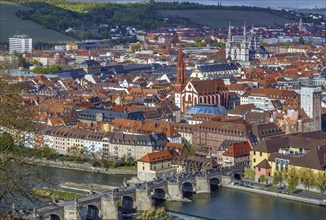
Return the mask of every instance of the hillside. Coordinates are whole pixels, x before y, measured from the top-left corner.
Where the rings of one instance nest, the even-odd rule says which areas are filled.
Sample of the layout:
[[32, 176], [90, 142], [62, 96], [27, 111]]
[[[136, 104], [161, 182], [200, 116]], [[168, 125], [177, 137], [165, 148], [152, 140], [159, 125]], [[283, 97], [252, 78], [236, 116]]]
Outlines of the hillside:
[[73, 39], [65, 35], [55, 31], [47, 29], [31, 21], [27, 20], [23, 20], [17, 17], [15, 14], [18, 10], [29, 10], [30, 8], [24, 6], [13, 4], [0, 2], [0, 41], [8, 41], [9, 37], [10, 37], [18, 32], [22, 34], [23, 33], [33, 38], [34, 41], [49, 42], [57, 42], [64, 41], [73, 40]]
[[179, 17], [186, 18], [195, 23], [203, 25], [207, 25], [213, 27], [224, 27], [228, 26], [229, 20], [233, 26], [242, 26], [245, 20], [248, 25], [252, 24], [257, 26], [262, 25], [271, 25], [275, 23], [282, 24], [290, 22], [294, 22], [292, 20], [286, 19], [269, 13], [256, 11], [227, 10], [160, 10], [160, 15], [167, 17]]

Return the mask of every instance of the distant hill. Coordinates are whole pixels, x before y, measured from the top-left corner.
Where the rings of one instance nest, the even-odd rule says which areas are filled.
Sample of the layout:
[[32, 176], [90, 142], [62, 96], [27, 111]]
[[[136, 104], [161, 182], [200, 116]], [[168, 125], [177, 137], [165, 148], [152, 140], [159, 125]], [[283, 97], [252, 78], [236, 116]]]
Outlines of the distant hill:
[[0, 41], [4, 41], [8, 42], [9, 38], [10, 37], [17, 33], [17, 30], [21, 34], [26, 34], [34, 40], [32, 41], [49, 42], [57, 42], [73, 40], [75, 39], [55, 31], [47, 29], [31, 21], [27, 20], [23, 20], [17, 17], [15, 14], [18, 10], [29, 10], [30, 8], [24, 6], [8, 3], [0, 2]]
[[159, 11], [162, 16], [171, 17], [180, 17], [189, 19], [192, 22], [203, 25], [207, 25], [213, 27], [224, 27], [228, 26], [230, 20], [233, 26], [243, 26], [245, 20], [248, 26], [252, 24], [257, 26], [262, 25], [271, 25], [275, 23], [280, 24], [289, 23], [294, 21], [287, 19], [269, 13], [256, 11], [227, 10], [198, 10], [194, 9], [192, 10], [161, 10]]

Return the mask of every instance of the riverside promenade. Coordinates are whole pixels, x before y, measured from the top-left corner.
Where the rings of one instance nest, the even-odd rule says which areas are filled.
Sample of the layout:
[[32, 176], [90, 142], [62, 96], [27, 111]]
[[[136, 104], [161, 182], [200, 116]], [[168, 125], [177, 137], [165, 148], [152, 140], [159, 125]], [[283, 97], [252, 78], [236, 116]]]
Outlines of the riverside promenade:
[[91, 172], [95, 172], [99, 173], [117, 175], [115, 174], [124, 175], [136, 175], [138, 170], [134, 167], [125, 167], [111, 168], [93, 167], [91, 164], [87, 163], [81, 163], [66, 161], [57, 161], [42, 159], [35, 159], [25, 158], [25, 163], [35, 164], [39, 166], [47, 166], [65, 169], [77, 170]]
[[307, 192], [300, 190], [290, 191], [282, 187], [281, 188], [274, 186], [257, 183], [248, 181], [243, 181], [247, 184], [241, 185], [243, 186], [233, 184], [225, 185], [224, 186], [224, 187], [243, 191], [254, 193], [271, 196], [275, 197], [289, 200], [299, 202], [315, 205], [326, 207], [326, 194], [319, 194], [315, 193]]

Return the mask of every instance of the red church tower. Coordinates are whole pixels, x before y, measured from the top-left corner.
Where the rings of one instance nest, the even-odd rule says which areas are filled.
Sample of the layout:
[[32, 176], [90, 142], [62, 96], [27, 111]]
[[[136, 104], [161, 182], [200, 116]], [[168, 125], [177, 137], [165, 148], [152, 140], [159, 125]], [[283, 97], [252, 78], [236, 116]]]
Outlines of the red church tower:
[[186, 85], [186, 68], [185, 63], [183, 57], [182, 47], [180, 43], [180, 48], [178, 56], [178, 61], [176, 75], [176, 79], [174, 87], [175, 99], [175, 103], [183, 112], [183, 103], [181, 97], [182, 92]]

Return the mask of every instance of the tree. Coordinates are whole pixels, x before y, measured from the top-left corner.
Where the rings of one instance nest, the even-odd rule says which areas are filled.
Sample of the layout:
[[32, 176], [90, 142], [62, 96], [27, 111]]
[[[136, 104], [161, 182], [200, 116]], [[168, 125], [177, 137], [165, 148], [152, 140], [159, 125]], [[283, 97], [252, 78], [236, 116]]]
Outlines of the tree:
[[90, 157], [90, 155], [88, 151], [85, 147], [81, 146], [74, 145], [70, 147], [69, 146], [67, 153], [68, 151], [68, 154], [72, 156], [73, 157], [74, 157], [78, 160], [83, 161]]
[[311, 169], [307, 168], [302, 168], [298, 170], [299, 180], [300, 178], [300, 183], [303, 184], [304, 188], [307, 190], [309, 190], [314, 184], [314, 173]]
[[320, 171], [316, 174], [314, 174], [314, 181], [313, 185], [320, 190], [321, 193], [324, 193], [326, 190], [326, 172], [324, 171]]
[[304, 39], [302, 34], [300, 34], [299, 39], [299, 43], [300, 45], [304, 45], [305, 44]]
[[245, 170], [245, 176], [250, 179], [255, 179], [255, 171], [253, 169], [247, 168]]
[[288, 181], [288, 189], [293, 191], [294, 189], [295, 191], [296, 186], [295, 185], [295, 181], [293, 177], [290, 177]]
[[14, 82], [7, 74], [0, 74], [0, 140], [1, 144], [0, 161], [0, 210], [8, 210], [8, 207], [15, 203], [17, 208], [24, 208], [24, 203], [20, 202], [25, 199], [30, 201], [35, 200], [32, 189], [44, 182], [48, 183], [51, 179], [36, 165], [27, 163], [25, 158], [19, 153], [20, 145], [25, 143], [24, 133], [34, 130], [34, 125], [31, 119], [31, 115], [28, 110], [28, 106], [24, 102], [19, 95], [25, 88]]
[[299, 179], [298, 172], [295, 167], [290, 167], [287, 174], [288, 184], [288, 189], [293, 190], [295, 190], [299, 182]]
[[264, 183], [267, 181], [267, 177], [266, 179], [265, 175], [260, 175], [259, 180], [259, 182], [263, 184]]
[[299, 177], [297, 169], [294, 167], [290, 167], [288, 171], [288, 176], [289, 182], [291, 178], [292, 180], [295, 188], [296, 188], [299, 182]]
[[289, 41], [288, 40], [285, 44], [285, 48], [287, 48], [287, 49], [291, 46], [291, 42]]
[[273, 185], [276, 185], [280, 183], [279, 174], [278, 172], [274, 172], [273, 177]]
[[11, 151], [14, 145], [14, 140], [10, 134], [6, 132], [5, 132], [1, 134], [0, 135], [0, 152]]
[[141, 49], [141, 45], [138, 43], [136, 44], [132, 44], [131, 47], [132, 52], [135, 53], [135, 51], [139, 51]]

